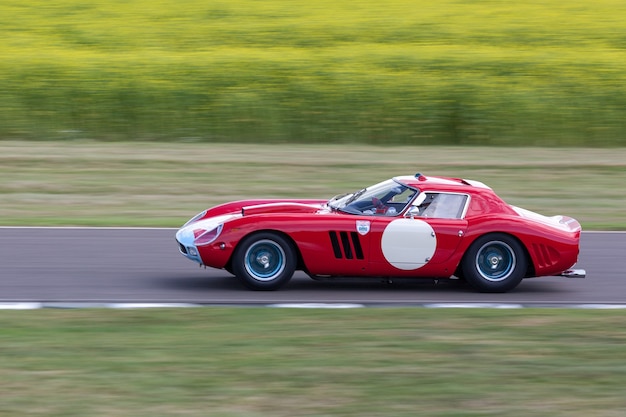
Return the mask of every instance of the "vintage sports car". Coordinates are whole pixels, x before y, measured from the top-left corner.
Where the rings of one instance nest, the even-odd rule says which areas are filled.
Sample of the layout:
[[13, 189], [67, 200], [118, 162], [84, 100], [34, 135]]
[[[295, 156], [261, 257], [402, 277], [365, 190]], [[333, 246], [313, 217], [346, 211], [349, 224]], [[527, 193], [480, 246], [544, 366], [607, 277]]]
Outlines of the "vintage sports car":
[[248, 288], [256, 290], [275, 290], [287, 283], [296, 269], [304, 271], [312, 278], [368, 277], [385, 279], [426, 277], [437, 279], [456, 277], [466, 281], [480, 292], [506, 292], [516, 287], [523, 278], [558, 275], [569, 277], [585, 277], [585, 270], [570, 269], [577, 262], [581, 226], [575, 219], [564, 216], [547, 217], [506, 203], [482, 182], [463, 179], [426, 176], [419, 173], [413, 176], [399, 176], [351, 193], [334, 197], [329, 200], [305, 199], [236, 201], [210, 208], [188, 221], [175, 235], [180, 252], [189, 259], [201, 265], [224, 269], [233, 274]]

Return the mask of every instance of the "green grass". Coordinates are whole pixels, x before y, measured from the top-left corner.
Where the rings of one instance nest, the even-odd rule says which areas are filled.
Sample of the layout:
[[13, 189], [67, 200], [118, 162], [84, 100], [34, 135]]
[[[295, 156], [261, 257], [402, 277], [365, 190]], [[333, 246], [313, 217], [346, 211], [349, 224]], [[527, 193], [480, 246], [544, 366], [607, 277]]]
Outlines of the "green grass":
[[136, 143], [110, 143], [79, 141], [16, 142], [0, 141], [0, 225], [84, 225], [107, 226], [179, 226], [196, 213], [210, 206], [237, 199], [264, 197], [279, 198], [328, 198], [339, 193], [352, 191], [393, 176], [421, 172], [431, 175], [445, 175], [482, 180], [510, 203], [548, 215], [564, 214], [577, 218], [586, 230], [601, 229], [626, 230], [626, 196], [623, 192], [626, 181], [626, 148], [606, 149], [570, 149], [463, 147], [388, 147], [345, 145], [262, 145]]
[[86, 310], [0, 311], [0, 416], [255, 416], [418, 416], [441, 417], [468, 416], [617, 416], [626, 410], [623, 388], [626, 384], [626, 334], [621, 311], [541, 310], [431, 310], [427, 309], [287, 310], [260, 308], [208, 308], [118, 311]]
[[368, 0], [347, 4], [335, 1], [273, 0], [186, 1], [184, 7], [172, 0], [91, 1], [65, 0], [55, 1], [29, 0], [21, 2], [7, 1], [0, 3], [0, 138], [170, 140], [273, 142], [361, 142], [373, 144], [528, 145], [603, 146], [626, 145], [626, 38], [623, 33], [626, 9], [622, 0], [556, 0], [519, 2], [442, 0], [434, 3], [403, 0], [384, 2]]

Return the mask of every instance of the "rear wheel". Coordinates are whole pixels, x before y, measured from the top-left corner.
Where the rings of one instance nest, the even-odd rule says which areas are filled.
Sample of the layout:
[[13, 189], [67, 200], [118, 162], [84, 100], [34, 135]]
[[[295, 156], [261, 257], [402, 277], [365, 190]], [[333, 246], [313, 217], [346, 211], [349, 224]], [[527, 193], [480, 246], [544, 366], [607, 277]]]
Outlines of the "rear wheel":
[[466, 281], [478, 291], [491, 293], [506, 292], [516, 287], [526, 274], [527, 262], [525, 251], [519, 242], [511, 236], [499, 233], [486, 235], [479, 238], [470, 246], [462, 261], [462, 272]]
[[256, 290], [275, 290], [286, 284], [291, 278], [295, 270], [296, 260], [295, 251], [291, 243], [281, 235], [269, 232], [250, 235], [240, 243], [234, 253], [232, 267], [234, 274], [246, 287]]

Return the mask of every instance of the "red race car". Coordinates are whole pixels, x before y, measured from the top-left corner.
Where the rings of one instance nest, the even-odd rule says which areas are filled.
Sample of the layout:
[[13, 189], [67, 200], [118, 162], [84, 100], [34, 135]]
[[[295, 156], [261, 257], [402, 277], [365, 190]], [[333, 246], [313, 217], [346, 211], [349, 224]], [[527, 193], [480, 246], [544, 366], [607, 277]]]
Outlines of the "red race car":
[[413, 176], [399, 176], [351, 193], [334, 197], [329, 200], [303, 199], [275, 200], [250, 200], [231, 202], [208, 209], [188, 221], [176, 234], [180, 252], [191, 260], [205, 266], [224, 269], [233, 274], [248, 288], [256, 290], [275, 290], [287, 283], [296, 270], [303, 270], [312, 278], [352, 277], [403, 278], [425, 277], [439, 279], [455, 276], [466, 281], [477, 290], [483, 292], [506, 292], [516, 287], [523, 278], [556, 275], [571, 277], [585, 277], [585, 270], [571, 269], [577, 261], [581, 226], [575, 219], [564, 216], [547, 217], [506, 203], [482, 182], [463, 179], [426, 176], [419, 173]]

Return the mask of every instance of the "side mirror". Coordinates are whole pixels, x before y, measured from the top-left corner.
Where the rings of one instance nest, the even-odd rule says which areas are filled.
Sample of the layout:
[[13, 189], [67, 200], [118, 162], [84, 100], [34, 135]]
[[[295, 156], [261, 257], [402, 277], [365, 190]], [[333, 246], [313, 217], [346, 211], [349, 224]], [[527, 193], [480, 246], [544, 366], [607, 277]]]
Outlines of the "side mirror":
[[410, 208], [409, 209], [406, 213], [406, 217], [414, 218], [414, 217], [419, 215], [419, 211], [420, 211], [419, 207], [425, 200], [428, 194], [424, 193], [419, 193], [415, 199], [412, 203]]
[[407, 210], [406, 216], [411, 218], [412, 220], [415, 216], [419, 216], [419, 214], [420, 208], [417, 206], [411, 206], [408, 211]]

